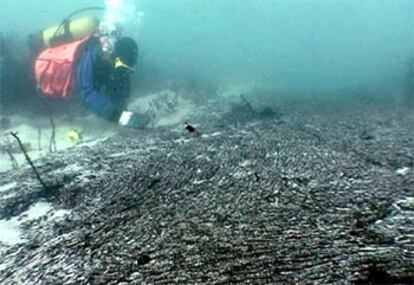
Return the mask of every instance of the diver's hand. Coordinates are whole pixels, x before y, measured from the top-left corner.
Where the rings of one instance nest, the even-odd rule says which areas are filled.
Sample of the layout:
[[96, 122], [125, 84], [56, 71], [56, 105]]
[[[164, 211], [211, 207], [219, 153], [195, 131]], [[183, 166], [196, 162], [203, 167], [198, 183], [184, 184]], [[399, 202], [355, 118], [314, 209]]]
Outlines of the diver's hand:
[[140, 114], [133, 112], [127, 111], [123, 111], [120, 116], [118, 123], [123, 126], [129, 128], [143, 129], [144, 128], [150, 123], [151, 119], [151, 117], [146, 114]]

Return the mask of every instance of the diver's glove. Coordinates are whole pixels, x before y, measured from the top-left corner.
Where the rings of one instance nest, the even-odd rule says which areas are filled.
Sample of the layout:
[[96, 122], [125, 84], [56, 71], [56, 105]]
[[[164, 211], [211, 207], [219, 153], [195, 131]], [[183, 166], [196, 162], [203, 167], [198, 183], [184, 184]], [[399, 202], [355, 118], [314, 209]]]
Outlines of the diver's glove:
[[151, 117], [147, 114], [140, 114], [128, 111], [123, 111], [120, 116], [118, 122], [121, 125], [125, 127], [130, 128], [142, 129], [146, 127], [151, 121]]

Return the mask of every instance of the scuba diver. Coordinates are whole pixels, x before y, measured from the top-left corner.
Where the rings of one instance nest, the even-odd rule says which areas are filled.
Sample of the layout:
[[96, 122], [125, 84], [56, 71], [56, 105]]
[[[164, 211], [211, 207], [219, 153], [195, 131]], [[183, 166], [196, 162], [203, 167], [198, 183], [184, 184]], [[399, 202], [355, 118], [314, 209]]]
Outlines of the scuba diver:
[[138, 45], [131, 37], [121, 37], [119, 32], [104, 32], [98, 20], [89, 16], [86, 16], [71, 20], [65, 19], [59, 26], [50, 28], [29, 37], [29, 45], [35, 53], [34, 64], [34, 73], [38, 89], [45, 97], [63, 99], [73, 93], [78, 95], [83, 106], [89, 111], [109, 121], [114, 122], [126, 127], [137, 128], [145, 128], [151, 120], [151, 116], [128, 111], [127, 107], [130, 94], [130, 77], [137, 62], [138, 52]]

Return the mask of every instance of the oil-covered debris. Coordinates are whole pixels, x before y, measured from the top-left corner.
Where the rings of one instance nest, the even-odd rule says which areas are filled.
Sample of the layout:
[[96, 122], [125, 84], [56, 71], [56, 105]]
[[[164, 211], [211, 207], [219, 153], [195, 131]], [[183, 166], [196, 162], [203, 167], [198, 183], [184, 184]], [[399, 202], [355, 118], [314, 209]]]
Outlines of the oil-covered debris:
[[190, 133], [196, 133], [197, 131], [197, 129], [192, 125], [188, 123], [185, 124], [185, 129]]
[[[359, 109], [341, 105], [341, 110], [313, 106], [314, 110], [286, 107], [285, 124], [277, 124], [277, 118], [239, 123], [236, 127], [216, 128], [213, 120], [203, 118], [203, 135], [194, 140], [182, 131], [155, 130], [141, 133], [125, 132], [92, 147], [87, 146], [65, 152], [54, 153], [35, 163], [46, 183], [60, 186], [49, 199], [56, 209], [71, 209], [71, 214], [59, 220], [47, 221], [38, 219], [24, 225], [23, 236], [25, 243], [0, 249], [0, 284], [301, 284], [331, 284], [374, 283], [380, 281], [409, 284], [414, 278], [413, 250], [414, 222], [413, 199], [414, 179], [413, 170], [398, 174], [397, 169], [412, 168], [414, 153], [413, 129], [414, 117], [407, 115], [395, 116], [396, 110], [380, 111], [373, 105]], [[42, 188], [27, 168], [0, 175], [2, 186], [17, 180], [15, 196], [0, 196], [0, 215], [2, 219], [17, 215], [39, 199]], [[369, 138], [361, 135], [368, 128]]]

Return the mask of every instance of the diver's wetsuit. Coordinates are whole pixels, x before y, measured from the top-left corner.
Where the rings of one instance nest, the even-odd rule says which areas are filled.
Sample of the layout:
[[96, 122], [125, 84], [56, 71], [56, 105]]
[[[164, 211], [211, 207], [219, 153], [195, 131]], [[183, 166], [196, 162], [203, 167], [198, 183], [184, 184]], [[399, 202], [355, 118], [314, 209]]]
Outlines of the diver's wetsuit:
[[76, 88], [83, 104], [87, 109], [106, 119], [113, 121], [117, 121], [122, 111], [126, 109], [130, 91], [130, 86], [129, 71], [125, 68], [121, 67], [115, 68], [108, 60], [104, 59], [100, 41], [96, 38], [91, 38], [79, 49], [77, 59], [75, 72], [76, 80]]

